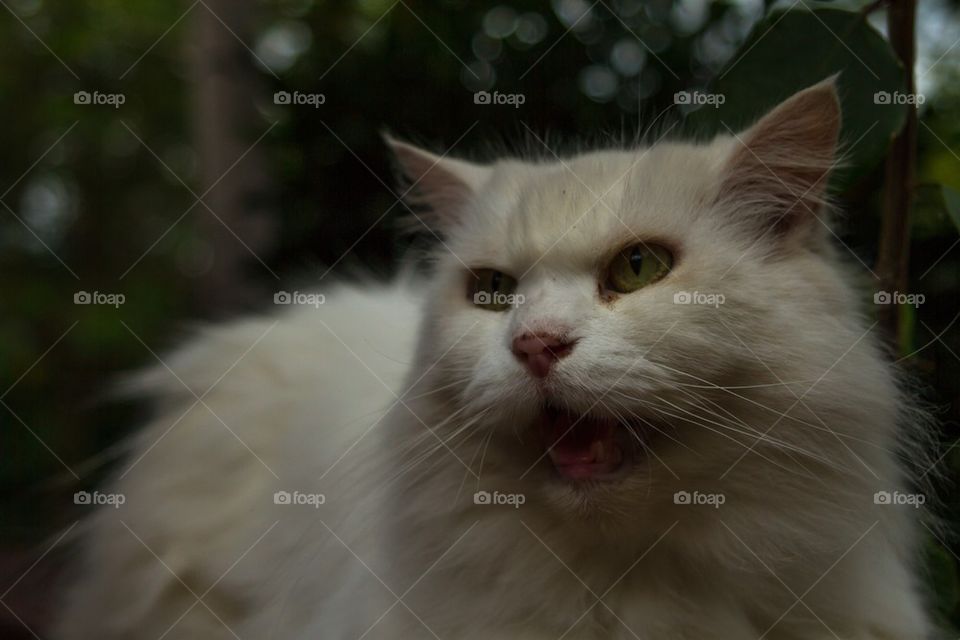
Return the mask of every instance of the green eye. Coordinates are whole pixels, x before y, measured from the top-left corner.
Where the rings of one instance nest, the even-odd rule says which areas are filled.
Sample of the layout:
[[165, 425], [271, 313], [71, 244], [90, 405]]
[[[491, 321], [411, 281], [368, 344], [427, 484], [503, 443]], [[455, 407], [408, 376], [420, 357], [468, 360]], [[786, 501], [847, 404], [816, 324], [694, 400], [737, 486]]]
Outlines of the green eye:
[[662, 246], [648, 243], [635, 245], [626, 248], [617, 254], [609, 266], [606, 285], [608, 289], [620, 293], [629, 293], [659, 280], [669, 272], [673, 262], [672, 254]]
[[493, 311], [501, 311], [515, 304], [517, 283], [516, 279], [500, 271], [489, 269], [474, 269], [475, 278], [471, 274], [468, 289], [468, 296], [476, 306]]

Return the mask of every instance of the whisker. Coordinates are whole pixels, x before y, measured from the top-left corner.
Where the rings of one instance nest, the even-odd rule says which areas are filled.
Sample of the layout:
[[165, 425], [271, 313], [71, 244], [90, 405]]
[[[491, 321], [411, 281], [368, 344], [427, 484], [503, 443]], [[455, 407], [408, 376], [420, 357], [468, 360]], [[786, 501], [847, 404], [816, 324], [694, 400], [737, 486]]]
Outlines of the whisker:
[[[722, 391], [776, 415], [780, 417], [783, 413], [775, 409], [746, 396], [737, 393], [730, 390], [739, 387], [732, 387], [717, 385], [695, 375], [658, 362], [657, 366], [680, 374], [688, 376], [706, 383], [703, 387], [699, 385], [683, 385], [675, 381], [670, 384], [691, 387], [706, 388]], [[812, 423], [792, 415], [784, 415], [785, 419], [816, 430], [823, 431], [854, 442], [862, 443], [893, 455], [897, 455], [897, 452], [870, 440], [832, 430], [827, 427]], [[650, 380], [661, 384], [664, 380], [649, 376], [645, 377]], [[788, 382], [780, 384], [768, 385], [771, 386], [787, 386], [793, 383]], [[637, 372], [640, 376], [644, 374]]]

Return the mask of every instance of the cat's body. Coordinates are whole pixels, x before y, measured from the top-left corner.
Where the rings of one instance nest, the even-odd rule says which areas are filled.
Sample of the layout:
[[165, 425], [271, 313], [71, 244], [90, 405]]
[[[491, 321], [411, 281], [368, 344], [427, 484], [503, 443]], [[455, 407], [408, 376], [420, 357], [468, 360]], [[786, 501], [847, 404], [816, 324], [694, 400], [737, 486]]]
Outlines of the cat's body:
[[[709, 145], [657, 145], [641, 151], [599, 152], [537, 165], [506, 160], [490, 168], [438, 158], [394, 142], [400, 164], [416, 181], [445, 240], [432, 277], [383, 287], [343, 287], [327, 292], [324, 304], [214, 329], [136, 383], [163, 398], [161, 414], [139, 437], [112, 490], [126, 495], [121, 509], [101, 509], [89, 524], [83, 578], [71, 592], [58, 638], [343, 638], [744, 640], [751, 639], [922, 640], [930, 633], [912, 567], [918, 514], [910, 505], [876, 504], [874, 493], [909, 491], [895, 454], [911, 435], [892, 370], [878, 353], [876, 331], [857, 310], [855, 291], [815, 214], [840, 124], [832, 85], [823, 83], [790, 100], [739, 139], [723, 138]], [[625, 245], [638, 241], [670, 247], [671, 272], [630, 294], [604, 288], [605, 266]], [[468, 267], [512, 274], [520, 304], [499, 310], [479, 308], [467, 297]], [[616, 417], [626, 423], [608, 438], [605, 425]]]

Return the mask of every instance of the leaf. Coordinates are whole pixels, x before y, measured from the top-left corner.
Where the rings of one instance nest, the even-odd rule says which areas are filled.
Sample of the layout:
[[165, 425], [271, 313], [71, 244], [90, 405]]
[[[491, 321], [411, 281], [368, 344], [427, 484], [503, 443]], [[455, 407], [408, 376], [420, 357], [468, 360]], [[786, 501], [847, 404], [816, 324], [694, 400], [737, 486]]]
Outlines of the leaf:
[[[903, 67], [887, 41], [858, 13], [841, 9], [821, 7], [813, 10], [774, 11], [759, 23], [737, 53], [711, 83], [710, 93], [725, 96], [719, 107], [704, 106], [690, 115], [689, 121], [697, 128], [713, 134], [738, 132], [795, 92], [839, 72], [838, 87], [843, 109], [842, 141], [845, 146], [844, 167], [834, 174], [833, 186], [843, 189], [875, 167], [886, 154], [892, 137], [904, 126], [907, 104], [895, 104], [898, 96], [906, 96]], [[890, 103], [884, 103], [883, 94], [891, 96]]]
[[950, 218], [959, 231], [960, 229], [960, 192], [946, 185], [941, 185], [942, 194], [945, 207]]

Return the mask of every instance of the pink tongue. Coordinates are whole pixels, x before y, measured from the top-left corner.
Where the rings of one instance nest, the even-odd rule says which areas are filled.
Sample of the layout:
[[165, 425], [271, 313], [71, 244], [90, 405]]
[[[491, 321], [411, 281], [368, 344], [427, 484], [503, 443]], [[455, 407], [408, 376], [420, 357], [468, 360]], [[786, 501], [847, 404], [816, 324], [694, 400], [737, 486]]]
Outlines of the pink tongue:
[[544, 412], [542, 427], [545, 441], [549, 455], [560, 475], [573, 479], [582, 479], [613, 472], [618, 468], [622, 461], [622, 452], [614, 439], [615, 422], [598, 420], [586, 417], [577, 417], [565, 412]]

